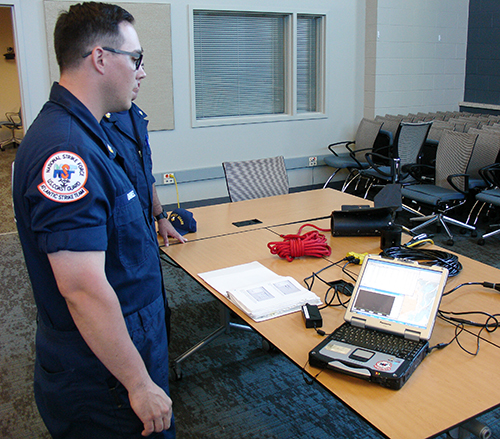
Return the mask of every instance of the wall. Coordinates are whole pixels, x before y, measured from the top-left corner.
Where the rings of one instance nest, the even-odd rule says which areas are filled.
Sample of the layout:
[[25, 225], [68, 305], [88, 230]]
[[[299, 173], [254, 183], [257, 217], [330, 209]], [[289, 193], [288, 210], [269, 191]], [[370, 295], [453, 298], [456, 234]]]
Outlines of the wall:
[[[197, 128], [191, 128], [191, 89], [190, 78], [188, 0], [171, 0], [171, 19], [175, 130], [151, 133], [155, 177], [167, 172], [174, 172], [179, 183], [178, 188], [181, 202], [223, 197], [227, 196], [221, 163], [226, 160], [238, 160], [277, 155], [285, 155], [291, 187], [322, 184], [330, 173], [328, 167], [307, 168], [307, 158], [314, 155], [320, 158], [327, 153], [326, 146], [334, 141], [352, 139], [362, 115], [372, 117], [377, 114], [458, 109], [458, 104], [463, 98], [468, 8], [468, 0], [335, 0], [312, 0], [308, 2], [301, 0], [255, 0], [251, 2], [240, 0], [201, 1], [194, 5], [209, 8], [222, 7], [283, 10], [304, 9], [327, 13], [326, 117], [322, 119]], [[19, 62], [22, 84], [21, 91], [27, 123], [32, 121], [47, 98], [50, 86], [42, 0], [10, 0], [14, 6]], [[161, 202], [169, 204], [176, 200], [175, 185], [158, 187]]]
[[[313, 170], [307, 167], [306, 161], [308, 156], [319, 156], [326, 153], [328, 144], [339, 139], [351, 138], [362, 116], [364, 55], [364, 0], [341, 0], [334, 2], [327, 0], [313, 0], [305, 5], [302, 0], [238, 1], [199, 2], [195, 6], [245, 8], [287, 10], [291, 8], [305, 8], [327, 13], [327, 119], [270, 123], [192, 129], [190, 116], [190, 80], [188, 10], [189, 2], [185, 0], [172, 0], [171, 5], [175, 129], [171, 131], [152, 132], [150, 138], [153, 152], [155, 176], [165, 172], [174, 172], [177, 176], [198, 174], [199, 182], [183, 182], [180, 177], [179, 191], [181, 201], [185, 201], [228, 196], [220, 164], [225, 160], [242, 160], [258, 157], [281, 155], [292, 160], [291, 166], [304, 169], [289, 171], [291, 187], [320, 183], [326, 180], [328, 172], [323, 166]], [[20, 36], [18, 43], [23, 52], [20, 56], [23, 96], [27, 110], [25, 115], [28, 123], [33, 120], [48, 96], [49, 88], [47, 53], [42, 0], [13, 0], [16, 16], [17, 31]], [[175, 186], [158, 187], [162, 203], [169, 203], [175, 200]]]
[[[443, 110], [458, 110], [459, 103], [463, 100], [466, 54], [468, 17], [468, 0], [367, 0], [367, 65], [369, 65], [364, 114], [369, 117], [379, 114], [402, 114]], [[370, 14], [377, 13], [376, 24], [369, 20]]]
[[[21, 102], [18, 75], [17, 64], [16, 59], [12, 60], [8, 60], [2, 55], [7, 52], [7, 47], [14, 47], [13, 30], [10, 7], [0, 7], [0, 76], [2, 85], [0, 88], [0, 120], [6, 120], [5, 113], [13, 111], [17, 112], [21, 106]], [[0, 132], [0, 140], [10, 138], [10, 132], [5, 127]], [[21, 133], [16, 134], [21, 136]]]
[[[282, 155], [286, 157], [291, 188], [325, 182], [329, 172], [326, 168], [307, 169], [307, 156], [319, 156], [327, 153], [326, 146], [334, 141], [351, 138], [362, 115], [362, 88], [364, 31], [361, 27], [361, 41], [357, 33], [359, 29], [359, 15], [364, 21], [364, 1], [341, 0], [334, 2], [323, 0], [314, 0], [306, 3], [300, 0], [276, 0], [271, 2], [255, 1], [233, 1], [223, 2], [203, 2], [201, 6], [214, 7], [226, 5], [233, 7], [267, 8], [272, 7], [278, 9], [301, 8], [327, 13], [327, 119], [213, 127], [191, 128], [191, 85], [189, 79], [190, 66], [189, 51], [188, 2], [172, 2], [173, 70], [175, 121], [175, 130], [167, 133], [151, 133], [155, 172], [173, 171], [178, 180], [185, 182], [179, 185], [180, 201], [228, 196], [221, 163], [227, 161]], [[175, 192], [173, 186], [158, 187], [161, 200], [175, 201]], [[289, 167], [298, 167], [302, 169], [293, 170]]]

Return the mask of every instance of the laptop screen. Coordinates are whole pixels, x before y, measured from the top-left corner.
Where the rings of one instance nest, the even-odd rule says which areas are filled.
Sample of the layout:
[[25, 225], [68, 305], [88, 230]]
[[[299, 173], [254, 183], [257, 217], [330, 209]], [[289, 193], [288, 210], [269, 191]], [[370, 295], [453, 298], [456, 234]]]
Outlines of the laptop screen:
[[413, 328], [416, 332], [421, 332], [432, 326], [447, 278], [447, 270], [440, 267], [429, 267], [402, 261], [386, 259], [374, 256], [368, 256], [365, 260], [346, 314], [346, 320], [350, 321], [347, 316], [355, 317], [359, 320], [366, 319], [367, 326], [385, 330], [394, 329], [390, 332], [402, 333], [402, 328]]

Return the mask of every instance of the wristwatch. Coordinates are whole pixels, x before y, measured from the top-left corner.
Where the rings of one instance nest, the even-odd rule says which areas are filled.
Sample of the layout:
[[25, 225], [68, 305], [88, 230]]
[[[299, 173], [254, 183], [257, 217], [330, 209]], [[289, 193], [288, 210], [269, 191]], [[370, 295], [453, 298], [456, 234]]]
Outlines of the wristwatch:
[[167, 211], [166, 213], [165, 210], [162, 210], [162, 212], [160, 214], [155, 216], [156, 221], [158, 221], [165, 218], [169, 218], [168, 217]]

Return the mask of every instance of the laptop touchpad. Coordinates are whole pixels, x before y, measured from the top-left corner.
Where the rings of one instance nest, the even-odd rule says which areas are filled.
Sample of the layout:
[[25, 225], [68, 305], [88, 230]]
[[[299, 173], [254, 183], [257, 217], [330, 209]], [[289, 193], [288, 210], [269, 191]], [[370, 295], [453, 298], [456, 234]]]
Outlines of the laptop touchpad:
[[348, 357], [354, 360], [365, 362], [372, 358], [375, 354], [374, 352], [373, 352], [358, 348], [353, 352]]

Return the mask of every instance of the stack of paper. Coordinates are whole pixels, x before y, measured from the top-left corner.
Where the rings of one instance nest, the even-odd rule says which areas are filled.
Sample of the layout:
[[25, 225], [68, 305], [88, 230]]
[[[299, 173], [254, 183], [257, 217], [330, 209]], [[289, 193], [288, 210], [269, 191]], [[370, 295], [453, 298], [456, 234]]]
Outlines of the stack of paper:
[[269, 319], [297, 311], [306, 303], [317, 305], [321, 304], [319, 297], [299, 284], [295, 279], [278, 275], [257, 262], [250, 263], [199, 274], [206, 282], [230, 300], [250, 317], [257, 322]]

